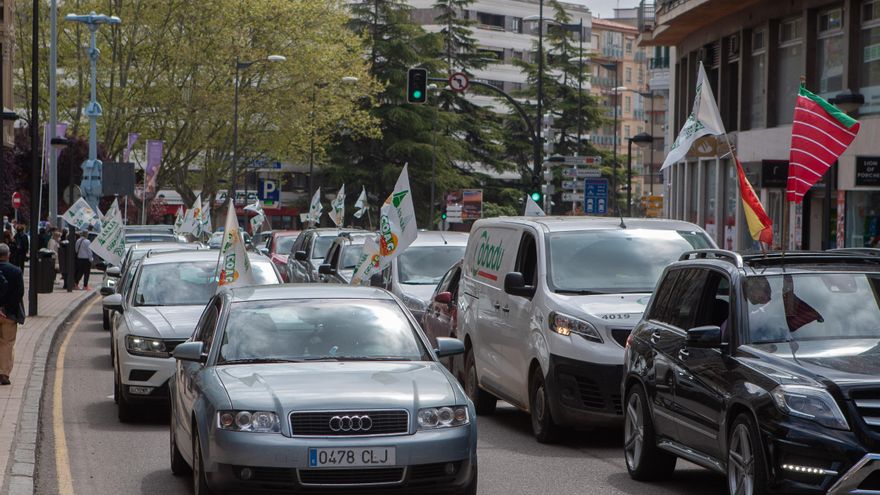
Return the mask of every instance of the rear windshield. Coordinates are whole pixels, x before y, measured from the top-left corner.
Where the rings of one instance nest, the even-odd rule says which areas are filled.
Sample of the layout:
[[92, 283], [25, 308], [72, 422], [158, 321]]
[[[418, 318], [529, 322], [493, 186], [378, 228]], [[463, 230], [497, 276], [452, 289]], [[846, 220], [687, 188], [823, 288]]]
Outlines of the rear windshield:
[[651, 292], [665, 267], [676, 260], [686, 251], [713, 247], [709, 238], [703, 232], [664, 230], [632, 229], [598, 230], [555, 233], [549, 236], [549, 280], [553, 290], [562, 293], [610, 293]]
[[311, 255], [312, 259], [323, 259], [331, 246], [333, 242], [336, 238], [336, 236], [317, 236], [314, 245], [313, 250]]

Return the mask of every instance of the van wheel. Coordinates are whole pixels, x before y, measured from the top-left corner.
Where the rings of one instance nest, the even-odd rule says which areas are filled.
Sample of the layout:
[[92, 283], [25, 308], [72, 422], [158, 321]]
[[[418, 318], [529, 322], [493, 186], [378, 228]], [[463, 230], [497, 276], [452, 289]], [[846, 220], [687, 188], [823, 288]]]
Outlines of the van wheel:
[[533, 372], [532, 378], [530, 381], [529, 407], [530, 405], [531, 422], [534, 436], [541, 443], [554, 443], [559, 437], [562, 429], [556, 424], [552, 417], [549, 401], [549, 397], [542, 372], [540, 368], [536, 367]]
[[674, 472], [677, 457], [657, 447], [655, 434], [651, 416], [648, 410], [645, 394], [641, 386], [634, 386], [627, 392], [625, 405], [624, 440], [624, 455], [629, 474], [634, 480], [647, 481], [666, 478]]
[[490, 415], [494, 413], [497, 403], [497, 398], [479, 387], [473, 351], [469, 350], [466, 355], [465, 384], [465, 390], [468, 396], [473, 402], [478, 415]]

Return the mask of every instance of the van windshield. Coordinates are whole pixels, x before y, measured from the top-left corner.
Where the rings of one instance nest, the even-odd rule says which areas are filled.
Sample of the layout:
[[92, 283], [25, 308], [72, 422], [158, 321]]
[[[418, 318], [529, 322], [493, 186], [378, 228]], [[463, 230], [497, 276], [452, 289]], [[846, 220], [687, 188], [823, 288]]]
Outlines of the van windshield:
[[555, 233], [549, 236], [549, 282], [554, 292], [567, 293], [609, 293], [652, 292], [664, 268], [670, 263], [675, 261], [687, 250], [713, 248], [709, 238], [703, 232], [663, 230], [627, 229], [623, 230], [598, 230]]

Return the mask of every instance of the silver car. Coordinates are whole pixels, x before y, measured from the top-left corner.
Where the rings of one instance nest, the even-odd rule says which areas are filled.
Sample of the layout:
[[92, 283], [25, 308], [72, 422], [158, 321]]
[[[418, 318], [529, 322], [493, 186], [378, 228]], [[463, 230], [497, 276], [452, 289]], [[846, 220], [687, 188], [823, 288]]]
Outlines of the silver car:
[[461, 341], [440, 338], [434, 351], [413, 318], [396, 297], [381, 289], [332, 285], [278, 285], [223, 291], [210, 301], [190, 341], [179, 345], [173, 353], [179, 364], [171, 388], [172, 408], [170, 425], [171, 467], [175, 475], [192, 471], [196, 495], [215, 489], [249, 493], [262, 490], [300, 492], [368, 490], [372, 493], [475, 494], [477, 487], [477, 434], [474, 408], [453, 376], [441, 364], [437, 358], [463, 352]]
[[[168, 403], [168, 380], [174, 374], [175, 363], [170, 354], [175, 347], [189, 338], [207, 303], [217, 290], [218, 258], [217, 251], [201, 250], [149, 254], [140, 261], [132, 282], [123, 295], [107, 296], [114, 299], [112, 309], [121, 313], [114, 320], [111, 336], [114, 371], [114, 396], [117, 403], [119, 420], [125, 422], [134, 419], [138, 404], [155, 403]], [[250, 258], [258, 284], [278, 284], [280, 277], [271, 262], [263, 256], [254, 254]]]

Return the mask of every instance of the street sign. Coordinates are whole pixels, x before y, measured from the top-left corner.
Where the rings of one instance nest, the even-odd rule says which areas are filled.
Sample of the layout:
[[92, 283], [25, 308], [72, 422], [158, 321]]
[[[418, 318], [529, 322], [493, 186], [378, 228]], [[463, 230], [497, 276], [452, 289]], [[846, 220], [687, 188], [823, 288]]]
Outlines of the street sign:
[[280, 198], [280, 192], [278, 188], [277, 181], [272, 179], [260, 179], [258, 187], [258, 195], [261, 201], [266, 202], [277, 202]]
[[567, 168], [562, 170], [562, 176], [568, 178], [597, 178], [601, 176], [601, 171], [597, 168]]
[[583, 181], [573, 180], [563, 180], [562, 183], [562, 189], [566, 190], [581, 191], [583, 190], [584, 185]]
[[447, 217], [446, 221], [450, 223], [463, 223], [462, 216], [463, 207], [459, 204], [460, 205], [447, 205]]
[[116, 195], [120, 196], [133, 195], [135, 188], [135, 172], [133, 163], [117, 163], [109, 162], [103, 164], [102, 171], [102, 195]]
[[603, 215], [607, 213], [608, 194], [609, 184], [608, 179], [600, 178], [589, 178], [584, 180], [584, 210], [585, 214], [592, 214]]
[[562, 201], [567, 202], [571, 202], [575, 201], [579, 202], [584, 200], [584, 194], [580, 192], [564, 192], [562, 195]]
[[563, 164], [568, 165], [588, 166], [590, 165], [597, 166], [601, 164], [602, 160], [601, 156], [564, 156], [563, 159], [564, 159]]
[[12, 203], [12, 207], [17, 209], [21, 207], [22, 200], [21, 198], [21, 194], [18, 192], [13, 192], [13, 193], [11, 197]]
[[466, 73], [458, 72], [451, 75], [448, 80], [449, 85], [451, 90], [458, 92], [463, 92], [467, 90], [469, 86], [469, 79]]

